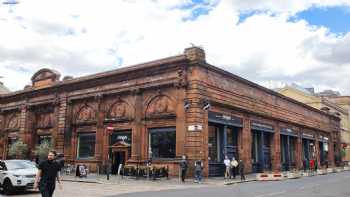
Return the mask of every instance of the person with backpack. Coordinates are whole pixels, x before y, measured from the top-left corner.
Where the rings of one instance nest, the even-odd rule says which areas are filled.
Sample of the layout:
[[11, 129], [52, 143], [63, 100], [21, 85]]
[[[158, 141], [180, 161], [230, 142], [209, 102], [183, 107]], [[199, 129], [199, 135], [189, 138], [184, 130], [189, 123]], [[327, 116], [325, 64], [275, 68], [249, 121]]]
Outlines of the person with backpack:
[[201, 183], [202, 179], [202, 177], [203, 163], [200, 159], [196, 161], [195, 162], [195, 183]]
[[234, 180], [236, 177], [237, 172], [238, 162], [235, 158], [234, 156], [231, 161], [231, 174], [233, 177]]
[[188, 167], [188, 163], [186, 159], [186, 156], [184, 155], [183, 154], [182, 159], [180, 162], [180, 166], [181, 180], [183, 182], [185, 182], [185, 179]]

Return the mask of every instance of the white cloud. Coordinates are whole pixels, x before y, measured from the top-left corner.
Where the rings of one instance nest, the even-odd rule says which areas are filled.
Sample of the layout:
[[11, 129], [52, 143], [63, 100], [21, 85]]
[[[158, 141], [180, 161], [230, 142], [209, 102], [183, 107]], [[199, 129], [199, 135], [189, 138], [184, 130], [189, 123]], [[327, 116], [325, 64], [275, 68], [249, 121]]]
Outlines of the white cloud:
[[[220, 0], [206, 0], [202, 5], [193, 5], [190, 0], [159, 1], [151, 0], [138, 1], [134, 0], [115, 1], [111, 0], [94, 1], [78, 0], [73, 1], [67, 0], [52, 1], [44, 0], [26, 0], [13, 7], [10, 13], [8, 7], [0, 5], [0, 75], [5, 77], [4, 83], [13, 90], [22, 89], [30, 80], [31, 75], [41, 67], [50, 67], [59, 70], [62, 74], [79, 76], [117, 68], [121, 59], [125, 66], [181, 53], [192, 43], [203, 46], [207, 53], [208, 62], [221, 67], [255, 82], [268, 86], [277, 86], [285, 83], [296, 82], [307, 85], [313, 85], [317, 88], [332, 88], [350, 95], [350, 85], [343, 80], [350, 74], [350, 60], [348, 55], [350, 51], [350, 33], [343, 35], [333, 35], [325, 28], [313, 27], [303, 20], [295, 21], [288, 20], [288, 16], [313, 6], [329, 6], [350, 4], [350, 2], [338, 0], [326, 1], [315, 0], [301, 1], [285, 0], [283, 4], [273, 0], [260, 1], [250, 0], [238, 1]], [[261, 9], [268, 11], [256, 14], [239, 23], [239, 12]], [[203, 8], [209, 12], [189, 21], [193, 9]], [[190, 9], [179, 9], [187, 6]]]

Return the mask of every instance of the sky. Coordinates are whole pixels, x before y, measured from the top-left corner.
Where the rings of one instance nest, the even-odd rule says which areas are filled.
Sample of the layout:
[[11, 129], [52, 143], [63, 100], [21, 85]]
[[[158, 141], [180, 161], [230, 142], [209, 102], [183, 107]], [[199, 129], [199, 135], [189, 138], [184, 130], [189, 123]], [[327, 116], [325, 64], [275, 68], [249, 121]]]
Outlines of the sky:
[[313, 87], [318, 91], [332, 89], [344, 95], [350, 95], [350, 84], [348, 80], [350, 73], [350, 0], [201, 0], [94, 0], [0, 0], [0, 71], [1, 81], [13, 91], [22, 89], [30, 83], [30, 79], [35, 72], [42, 68], [51, 68], [60, 72], [62, 77], [67, 75], [77, 77], [115, 69], [183, 53], [183, 50], [193, 44], [204, 48], [206, 52], [207, 62], [254, 82], [269, 88], [277, 88], [294, 83], [304, 87]]

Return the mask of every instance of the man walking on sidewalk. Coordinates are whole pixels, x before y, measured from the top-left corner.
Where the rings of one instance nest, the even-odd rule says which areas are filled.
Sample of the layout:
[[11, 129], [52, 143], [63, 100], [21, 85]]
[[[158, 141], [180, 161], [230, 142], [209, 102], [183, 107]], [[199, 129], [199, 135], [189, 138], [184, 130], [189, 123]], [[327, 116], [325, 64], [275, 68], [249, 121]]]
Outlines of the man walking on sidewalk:
[[187, 162], [185, 154], [184, 156], [183, 154], [182, 159], [180, 162], [180, 166], [181, 180], [183, 182], [185, 182], [185, 179], [188, 166], [188, 162]]
[[35, 189], [39, 188], [40, 194], [41, 192], [42, 197], [52, 197], [53, 194], [55, 189], [55, 185], [56, 179], [57, 179], [60, 188], [62, 188], [61, 183], [59, 177], [59, 172], [61, 167], [59, 163], [55, 161], [56, 153], [55, 151], [50, 151], [48, 154], [48, 158], [47, 160], [40, 163], [38, 167], [38, 171], [35, 180], [34, 185], [34, 189]]
[[241, 160], [239, 160], [239, 166], [238, 164], [239, 172], [241, 177], [241, 181], [245, 180], [244, 169], [244, 162]]

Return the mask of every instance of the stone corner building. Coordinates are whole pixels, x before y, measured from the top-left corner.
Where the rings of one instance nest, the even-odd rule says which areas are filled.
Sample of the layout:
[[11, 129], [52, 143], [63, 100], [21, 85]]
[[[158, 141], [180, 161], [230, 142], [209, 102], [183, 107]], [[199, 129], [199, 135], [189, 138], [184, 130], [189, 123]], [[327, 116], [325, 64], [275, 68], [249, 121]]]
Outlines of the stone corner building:
[[[128, 67], [78, 78], [65, 77], [61, 81], [59, 72], [44, 68], [33, 75], [31, 86], [27, 86], [24, 90], [0, 95], [0, 151], [2, 160], [6, 158], [9, 145], [20, 138], [32, 150], [44, 140], [50, 140], [58, 152], [63, 152], [67, 163], [78, 164], [85, 164], [93, 171], [99, 170], [109, 158], [113, 164], [112, 170], [116, 173], [116, 167], [119, 163], [130, 164], [142, 163], [151, 158], [154, 165], [167, 165], [172, 175], [177, 174], [180, 155], [187, 154], [192, 168], [195, 160], [200, 159], [204, 160], [204, 175], [209, 176], [222, 175], [224, 155], [241, 159], [245, 162], [246, 172], [257, 172], [265, 170], [287, 170], [291, 168], [302, 168], [303, 160], [316, 159], [321, 165], [328, 161], [330, 166], [334, 166], [334, 158], [339, 149], [339, 135], [340, 127], [339, 118], [315, 109], [206, 63], [204, 49], [194, 47], [185, 49], [184, 54]], [[34, 153], [30, 150], [28, 157], [34, 157]]]

